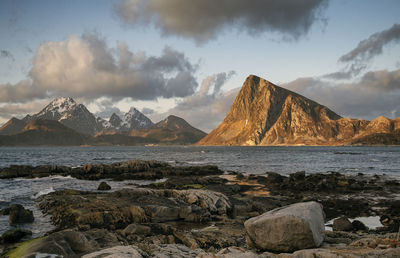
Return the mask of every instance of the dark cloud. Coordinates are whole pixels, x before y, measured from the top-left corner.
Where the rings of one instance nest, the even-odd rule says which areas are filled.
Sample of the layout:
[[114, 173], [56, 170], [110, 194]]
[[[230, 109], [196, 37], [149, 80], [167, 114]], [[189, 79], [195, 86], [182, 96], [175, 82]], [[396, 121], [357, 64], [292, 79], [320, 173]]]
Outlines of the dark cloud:
[[378, 32], [372, 35], [367, 39], [360, 41], [357, 47], [352, 50], [348, 53], [339, 58], [340, 63], [341, 62], [368, 61], [377, 55], [381, 54], [384, 46], [390, 43], [396, 43], [400, 41], [400, 24], [394, 24], [391, 28], [380, 32]]
[[312, 24], [317, 20], [324, 20], [321, 14], [328, 4], [328, 0], [304, 0], [300, 1], [284, 0], [252, 0], [251, 2], [242, 0], [167, 0], [121, 0], [113, 7], [123, 23], [136, 26], [139, 25], [153, 25], [161, 31], [163, 35], [173, 35], [193, 39], [199, 43], [205, 42], [216, 37], [221, 33], [228, 30], [235, 29], [239, 31], [244, 31], [251, 35], [267, 32], [278, 32], [293, 39], [297, 39], [308, 32]]
[[90, 100], [106, 96], [118, 100], [129, 96], [134, 100], [154, 100], [160, 97], [168, 98], [179, 97], [185, 97], [193, 94], [198, 85], [194, 75], [198, 68], [198, 64], [192, 64], [184, 54], [166, 46], [160, 56], [146, 56], [144, 52], [132, 53], [124, 43], [120, 43], [114, 48], [108, 47], [105, 39], [101, 37], [96, 33], [87, 33], [81, 37], [72, 36], [62, 42], [48, 42], [41, 45], [35, 54], [32, 67], [29, 73], [30, 80], [22, 82], [16, 85], [0, 85], [0, 103], [11, 101], [23, 102], [36, 98], [63, 96], [80, 97]]
[[400, 42], [400, 24], [394, 24], [391, 28], [371, 35], [368, 39], [363, 40], [352, 50], [339, 58], [339, 62], [347, 64], [346, 67], [339, 71], [321, 76], [324, 78], [338, 80], [344, 80], [351, 79], [360, 74], [368, 67], [367, 63], [374, 57], [378, 55], [382, 54], [384, 46], [391, 43], [395, 43]]
[[387, 70], [369, 72], [363, 75], [359, 81], [351, 83], [337, 83], [316, 78], [301, 78], [289, 83], [281, 85], [285, 87], [327, 106], [339, 114], [344, 116], [368, 119], [372, 119], [378, 116], [382, 115], [393, 118], [400, 115], [400, 70], [388, 71]]
[[180, 116], [186, 120], [195, 127], [208, 132], [215, 128], [225, 117], [237, 94], [240, 89], [235, 89], [224, 93], [221, 88], [232, 76], [236, 74], [233, 70], [226, 74], [225, 72], [212, 75], [207, 77], [203, 80], [199, 89], [194, 95], [183, 98], [176, 106], [165, 113], [159, 114], [152, 114], [151, 117], [154, 122], [162, 119], [169, 114]]
[[343, 80], [350, 79], [358, 75], [367, 68], [367, 65], [359, 63], [355, 63], [350, 65], [338, 72], [330, 73], [323, 76], [323, 77], [328, 79]]
[[0, 50], [0, 58], [9, 59], [10, 59], [14, 61], [15, 60], [13, 55], [7, 50]]

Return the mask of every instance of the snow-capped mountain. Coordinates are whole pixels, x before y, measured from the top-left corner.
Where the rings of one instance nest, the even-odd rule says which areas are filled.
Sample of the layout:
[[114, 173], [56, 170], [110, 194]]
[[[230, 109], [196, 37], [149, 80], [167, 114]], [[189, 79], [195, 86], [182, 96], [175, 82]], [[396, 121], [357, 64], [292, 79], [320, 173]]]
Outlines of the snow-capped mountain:
[[146, 128], [154, 124], [153, 123], [148, 117], [147, 117], [135, 108], [132, 107], [124, 116], [120, 127], [129, 130]]
[[69, 97], [62, 97], [55, 99], [39, 112], [33, 115], [27, 115], [21, 120], [14, 118], [0, 128], [0, 134], [13, 134], [20, 133], [23, 127], [30, 122], [36, 120], [54, 120], [80, 133], [91, 135], [124, 132], [126, 133], [135, 129], [143, 129], [153, 125], [152, 121], [135, 108], [131, 108], [123, 117], [122, 119], [114, 113], [108, 121], [91, 113], [83, 104], [79, 104], [73, 99]]
[[60, 97], [62, 98], [57, 98], [52, 101], [42, 110], [38, 113], [29, 117], [27, 115], [27, 120], [35, 120], [40, 119], [55, 120], [76, 131], [85, 134], [93, 135], [102, 130], [110, 126], [106, 120], [97, 117], [90, 112], [83, 104], [79, 104], [75, 102], [72, 98], [68, 97], [69, 98]]
[[142, 129], [147, 128], [153, 125], [153, 122], [147, 117], [135, 108], [133, 106], [128, 112], [124, 114], [123, 118], [121, 119], [117, 114], [113, 113], [109, 120], [109, 123], [118, 131], [131, 131], [135, 129]]

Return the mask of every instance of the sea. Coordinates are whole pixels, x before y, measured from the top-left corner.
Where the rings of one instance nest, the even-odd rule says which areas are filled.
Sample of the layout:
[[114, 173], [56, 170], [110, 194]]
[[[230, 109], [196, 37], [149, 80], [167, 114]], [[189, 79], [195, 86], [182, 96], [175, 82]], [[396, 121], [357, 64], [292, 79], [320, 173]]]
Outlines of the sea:
[[[90, 163], [101, 163], [106, 164], [129, 160], [155, 160], [162, 161], [179, 166], [202, 165], [210, 164], [215, 165], [227, 173], [232, 172], [238, 172], [250, 174], [264, 174], [268, 172], [277, 172], [281, 174], [288, 174], [300, 171], [308, 173], [328, 173], [332, 171], [348, 174], [355, 174], [360, 173], [374, 175], [387, 175], [400, 178], [400, 147], [389, 146], [375, 147], [322, 147], [318, 146], [274, 147], [241, 147], [231, 146], [227, 147], [181, 146], [135, 146], [131, 147], [115, 146], [109, 147], [0, 147], [0, 169], [12, 165], [62, 165], [75, 167]], [[64, 189], [73, 189], [91, 191], [97, 191], [98, 181], [77, 180], [71, 177], [52, 176], [44, 178], [26, 179], [21, 178], [0, 180], [0, 209], [4, 208], [11, 204], [18, 203], [34, 212], [36, 222], [17, 226], [33, 231], [33, 237], [41, 236], [54, 228], [49, 217], [42, 214], [34, 200], [41, 195]], [[124, 188], [139, 187], [153, 182], [142, 180], [132, 180], [120, 182], [107, 180], [101, 180], [108, 182], [113, 190]], [[8, 216], [0, 216], [0, 235], [7, 230], [16, 228], [8, 224]]]

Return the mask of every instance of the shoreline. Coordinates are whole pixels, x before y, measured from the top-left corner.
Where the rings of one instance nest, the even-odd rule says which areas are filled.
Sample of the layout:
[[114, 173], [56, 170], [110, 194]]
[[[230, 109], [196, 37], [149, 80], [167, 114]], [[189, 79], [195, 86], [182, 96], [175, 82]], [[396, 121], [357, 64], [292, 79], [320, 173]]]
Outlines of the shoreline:
[[[346, 233], [347, 239], [339, 230], [327, 233], [322, 249], [329, 252], [344, 244], [347, 251], [354, 248], [349, 242], [359, 241], [367, 237], [374, 239], [392, 237], [396, 233], [394, 229], [400, 220], [396, 213], [400, 200], [393, 199], [400, 191], [400, 181], [383, 175], [365, 175], [359, 174], [347, 175], [335, 172], [318, 174], [301, 172], [285, 175], [272, 172], [261, 175], [234, 173], [225, 173], [214, 166], [173, 166], [166, 163], [154, 161], [129, 161], [108, 165], [90, 164], [80, 168], [74, 168], [51, 166], [36, 168], [28, 167], [29, 173], [16, 169], [17, 174], [7, 176], [31, 177], [35, 175], [39, 177], [53, 175], [70, 176], [99, 183], [106, 178], [117, 180], [148, 179], [166, 179], [146, 186], [133, 186], [127, 189], [104, 191], [88, 191], [68, 190], [56, 191], [37, 197], [36, 202], [44, 215], [48, 215], [57, 228], [43, 239], [64, 239], [66, 234], [78, 235], [92, 243], [90, 248], [85, 251], [76, 251], [79, 255], [118, 245], [134, 246], [151, 256], [151, 248], [165, 249], [165, 245], [176, 248], [180, 244], [191, 250], [196, 250], [212, 255], [226, 248], [240, 248], [242, 254], [250, 252], [257, 256], [262, 253], [246, 245], [243, 221], [275, 208], [300, 202], [317, 201], [323, 205], [327, 221], [342, 216], [349, 218], [379, 216], [383, 226], [375, 230], [352, 230]], [[100, 230], [107, 240], [93, 239], [92, 235]], [[11, 252], [19, 249], [17, 243], [17, 249], [13, 249], [13, 245], [6, 245], [4, 251]], [[137, 207], [127, 213], [120, 207]], [[137, 233], [130, 233], [130, 228], [136, 228]], [[363, 250], [370, 249], [375, 252], [374, 248], [364, 246]], [[164, 196], [171, 196], [167, 200]]]

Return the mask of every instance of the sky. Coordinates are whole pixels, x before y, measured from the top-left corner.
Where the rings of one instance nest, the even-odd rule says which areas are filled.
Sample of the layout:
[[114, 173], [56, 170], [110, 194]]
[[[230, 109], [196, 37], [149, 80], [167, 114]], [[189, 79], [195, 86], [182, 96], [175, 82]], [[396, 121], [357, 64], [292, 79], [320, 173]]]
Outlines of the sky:
[[170, 114], [180, 116], [199, 129], [209, 132], [223, 120], [247, 75], [255, 74], [277, 85], [287, 88], [325, 105], [344, 117], [371, 119], [381, 115], [391, 118], [400, 117], [400, 1], [396, 0], [252, 0], [85, 0], [36, 0], [1, 0], [0, 8], [0, 125], [13, 117], [21, 118], [39, 111], [54, 98], [69, 96], [86, 105], [91, 112], [106, 119], [114, 112], [121, 115], [134, 106], [156, 123]]

